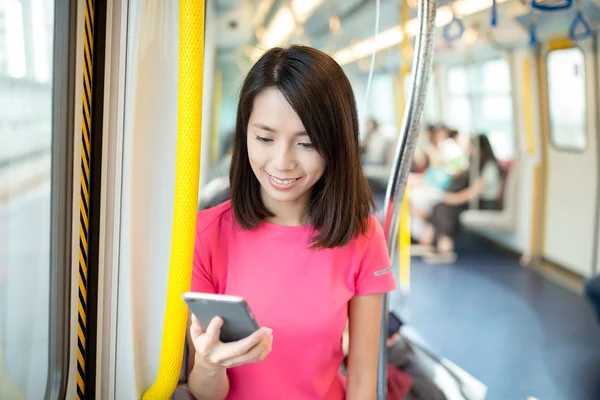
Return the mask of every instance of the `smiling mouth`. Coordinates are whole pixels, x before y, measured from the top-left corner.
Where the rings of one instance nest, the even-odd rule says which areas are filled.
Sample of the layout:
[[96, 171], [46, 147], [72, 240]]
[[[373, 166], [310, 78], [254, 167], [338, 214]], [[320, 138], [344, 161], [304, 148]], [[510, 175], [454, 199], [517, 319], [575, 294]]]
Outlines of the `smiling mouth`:
[[299, 179], [301, 178], [297, 178], [285, 179], [278, 178], [268, 173], [267, 173], [273, 181], [279, 184], [283, 185], [287, 185], [293, 183]]

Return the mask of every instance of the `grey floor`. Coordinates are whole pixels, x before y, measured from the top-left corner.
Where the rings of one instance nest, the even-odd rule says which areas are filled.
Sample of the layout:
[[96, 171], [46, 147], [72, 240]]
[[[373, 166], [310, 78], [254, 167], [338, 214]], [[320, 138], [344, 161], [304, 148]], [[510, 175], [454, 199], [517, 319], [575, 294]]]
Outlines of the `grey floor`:
[[401, 309], [405, 318], [438, 354], [451, 360], [488, 386], [488, 400], [524, 399], [529, 395], [541, 400], [585, 400], [600, 399], [600, 326], [585, 299], [520, 266], [514, 258], [489, 248], [461, 255], [456, 265], [448, 266], [430, 266], [413, 257], [412, 267], [411, 292], [401, 307], [397, 298], [392, 297], [391, 309]]

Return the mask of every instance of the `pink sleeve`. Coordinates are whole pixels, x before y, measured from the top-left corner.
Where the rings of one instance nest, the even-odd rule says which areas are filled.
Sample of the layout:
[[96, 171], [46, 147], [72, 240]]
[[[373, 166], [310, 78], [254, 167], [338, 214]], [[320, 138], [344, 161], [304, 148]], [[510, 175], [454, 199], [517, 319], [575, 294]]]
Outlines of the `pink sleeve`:
[[198, 225], [196, 233], [192, 274], [191, 289], [192, 292], [199, 292], [215, 294], [217, 293], [216, 286], [213, 281], [211, 266], [209, 257], [206, 250], [203, 245], [201, 238], [201, 233]]
[[[371, 239], [367, 245], [355, 276], [355, 295], [363, 295], [383, 293], [393, 291], [396, 287], [395, 279], [391, 267], [391, 261], [388, 254], [387, 244], [385, 238], [382, 228], [378, 221], [373, 218], [370, 221], [370, 225], [369, 231]], [[365, 240], [370, 240], [366, 237]]]

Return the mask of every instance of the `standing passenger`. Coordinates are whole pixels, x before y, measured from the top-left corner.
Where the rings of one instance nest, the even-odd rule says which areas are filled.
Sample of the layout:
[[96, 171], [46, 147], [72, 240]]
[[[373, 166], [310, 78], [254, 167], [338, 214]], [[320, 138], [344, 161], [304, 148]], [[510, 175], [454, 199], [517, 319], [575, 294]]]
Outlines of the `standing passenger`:
[[[253, 66], [243, 84], [238, 109], [231, 172], [231, 200], [198, 214], [191, 291], [242, 296], [246, 299], [262, 328], [242, 341], [224, 344], [218, 340], [223, 321], [218, 317], [204, 327], [192, 316], [190, 336], [195, 357], [188, 384], [197, 399], [375, 399], [376, 392], [380, 321], [383, 293], [393, 290], [395, 285], [383, 230], [370, 212], [373, 205], [372, 196], [361, 169], [356, 105], [351, 86], [341, 67], [330, 56], [309, 47], [293, 46], [287, 49], [272, 48]], [[347, 319], [349, 323], [349, 349], [347, 382], [339, 373], [343, 360], [342, 337]]]

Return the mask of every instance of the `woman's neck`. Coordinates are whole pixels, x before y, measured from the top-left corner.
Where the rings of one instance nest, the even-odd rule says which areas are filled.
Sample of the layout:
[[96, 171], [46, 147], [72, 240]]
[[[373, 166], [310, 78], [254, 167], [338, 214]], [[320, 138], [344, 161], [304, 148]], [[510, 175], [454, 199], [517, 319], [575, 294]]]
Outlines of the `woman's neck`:
[[273, 217], [267, 217], [266, 221], [279, 225], [288, 226], [298, 226], [307, 225], [309, 221], [307, 209], [309, 196], [308, 194], [295, 201], [285, 202], [274, 201], [265, 193], [261, 189], [262, 200], [267, 209], [271, 211], [274, 215]]

